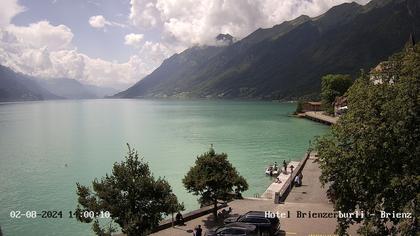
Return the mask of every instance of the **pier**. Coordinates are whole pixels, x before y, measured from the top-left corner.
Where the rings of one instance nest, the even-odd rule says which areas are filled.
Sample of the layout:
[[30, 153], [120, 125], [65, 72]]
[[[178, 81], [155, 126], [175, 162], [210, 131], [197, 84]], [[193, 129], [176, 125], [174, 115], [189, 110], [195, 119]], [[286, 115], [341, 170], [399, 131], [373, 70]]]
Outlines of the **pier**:
[[334, 117], [327, 115], [323, 114], [323, 112], [321, 111], [310, 111], [303, 113], [303, 117], [311, 120], [329, 125], [336, 124], [338, 120], [338, 117]]
[[[281, 182], [273, 182], [261, 196], [261, 198], [274, 200], [274, 203], [279, 203], [283, 197], [286, 191], [290, 186], [293, 182], [294, 176], [296, 176], [296, 174], [301, 162], [297, 161], [292, 161], [288, 163], [287, 167], [287, 171], [285, 174], [284, 169], [283, 169], [277, 178]], [[290, 167], [293, 166], [295, 171], [291, 172], [290, 171]]]

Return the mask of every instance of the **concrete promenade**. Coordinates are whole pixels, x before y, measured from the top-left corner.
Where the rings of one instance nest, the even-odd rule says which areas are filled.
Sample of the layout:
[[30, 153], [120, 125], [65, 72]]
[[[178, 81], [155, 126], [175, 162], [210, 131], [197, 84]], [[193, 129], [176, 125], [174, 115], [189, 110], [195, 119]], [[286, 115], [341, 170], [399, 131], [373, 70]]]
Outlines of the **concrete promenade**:
[[[337, 225], [336, 218], [333, 217], [323, 218], [318, 217], [314, 219], [313, 215], [309, 219], [309, 214], [313, 214], [320, 216], [324, 213], [335, 213], [332, 204], [329, 200], [326, 193], [327, 186], [323, 188], [319, 180], [321, 174], [315, 153], [312, 152], [303, 169], [303, 173], [302, 186], [293, 188], [287, 197], [286, 201], [283, 205], [279, 205], [279, 209], [290, 212], [290, 218], [282, 219], [282, 230], [291, 235], [333, 235]], [[358, 235], [356, 232], [356, 226], [351, 226], [348, 232], [351, 235]]]

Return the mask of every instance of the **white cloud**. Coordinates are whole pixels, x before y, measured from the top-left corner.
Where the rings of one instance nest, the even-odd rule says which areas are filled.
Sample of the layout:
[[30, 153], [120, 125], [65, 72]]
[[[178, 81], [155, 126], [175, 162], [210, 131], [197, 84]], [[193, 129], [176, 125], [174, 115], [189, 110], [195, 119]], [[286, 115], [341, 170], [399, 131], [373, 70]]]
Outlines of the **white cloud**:
[[139, 47], [140, 42], [143, 40], [144, 36], [143, 34], [137, 34], [131, 33], [126, 35], [125, 36], [125, 42], [123, 42], [127, 45], [130, 45], [135, 47]]
[[[64, 25], [53, 25], [47, 21], [41, 21], [24, 26], [17, 26], [10, 23], [11, 19], [17, 14], [23, 11], [24, 7], [20, 6], [16, 0], [7, 0], [2, 3], [0, 11], [0, 64], [9, 67], [18, 72], [42, 78], [47, 78], [62, 77], [75, 79], [84, 83], [108, 86], [121, 89], [125, 88], [134, 83], [151, 71], [151, 66], [154, 63], [145, 63], [145, 57], [153, 56], [144, 50], [144, 57], [133, 55], [126, 63], [119, 63], [91, 57], [79, 52], [72, 42], [74, 36], [70, 28]], [[124, 27], [124, 25], [108, 21], [102, 16], [95, 16], [88, 21], [93, 26], [102, 28], [108, 25]], [[138, 36], [133, 39], [137, 40]]]
[[[47, 21], [41, 21], [27, 26], [16, 26], [12, 24], [6, 27], [0, 28], [0, 64], [4, 65], [22, 73], [43, 78], [49, 78], [60, 77], [76, 79], [84, 83], [108, 86], [121, 89], [126, 87], [136, 82], [142, 77], [146, 75], [143, 68], [148, 67], [143, 61], [144, 59], [137, 56], [132, 56], [126, 63], [120, 63], [108, 61], [97, 58], [92, 58], [78, 51], [71, 43], [73, 34], [67, 26], [61, 25], [54, 26]], [[150, 72], [150, 68], [146, 71]]]
[[23, 44], [27, 44], [33, 48], [37, 48], [46, 47], [51, 50], [57, 50], [67, 48], [70, 46], [73, 36], [71, 29], [64, 25], [53, 26], [47, 21], [41, 21], [36, 23], [33, 23], [26, 27], [23, 27], [11, 25], [7, 27], [7, 30], [14, 35], [19, 43]]
[[183, 46], [170, 44], [167, 43], [157, 42], [146, 41], [138, 53], [140, 57], [141, 58], [149, 64], [144, 68], [147, 73], [151, 72], [163, 62], [163, 60], [169, 57], [174, 54], [179, 52], [185, 49]]
[[160, 20], [160, 13], [159, 9], [156, 8], [157, 1], [155, 0], [130, 0], [131, 5], [129, 18], [132, 22], [135, 25], [141, 28], [148, 28], [157, 26], [161, 23]]
[[108, 23], [107, 22], [103, 16], [101, 15], [96, 15], [98, 16], [93, 16], [89, 18], [89, 23], [92, 27], [97, 28], [101, 28], [106, 27], [104, 26]]
[[13, 17], [18, 14], [24, 11], [25, 9], [24, 7], [20, 6], [17, 2], [17, 0], [2, 0], [1, 4], [0, 13], [0, 27], [3, 27], [8, 25]]
[[89, 19], [89, 24], [94, 28], [104, 28], [107, 26], [111, 26], [126, 27], [126, 25], [119, 23], [111, 21], [106, 20], [106, 18], [102, 15], [97, 15], [95, 16], [91, 16]]

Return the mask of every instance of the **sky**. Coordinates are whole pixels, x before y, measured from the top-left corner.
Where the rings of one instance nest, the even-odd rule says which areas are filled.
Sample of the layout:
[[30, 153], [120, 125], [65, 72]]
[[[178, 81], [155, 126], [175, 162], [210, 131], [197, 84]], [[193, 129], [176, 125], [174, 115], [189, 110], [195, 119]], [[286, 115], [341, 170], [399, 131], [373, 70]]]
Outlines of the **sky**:
[[[115, 88], [121, 90], [129, 87], [153, 71], [167, 58], [192, 46], [216, 45], [216, 36], [221, 33], [229, 33], [237, 39], [241, 39], [259, 28], [269, 28], [286, 20], [290, 20], [304, 14], [313, 17], [320, 15], [331, 7], [352, 0], [35, 0], [0, 0], [0, 63], [18, 72], [46, 79], [63, 78], [75, 79], [83, 83]], [[355, 0], [360, 4], [365, 4], [370, 0]]]

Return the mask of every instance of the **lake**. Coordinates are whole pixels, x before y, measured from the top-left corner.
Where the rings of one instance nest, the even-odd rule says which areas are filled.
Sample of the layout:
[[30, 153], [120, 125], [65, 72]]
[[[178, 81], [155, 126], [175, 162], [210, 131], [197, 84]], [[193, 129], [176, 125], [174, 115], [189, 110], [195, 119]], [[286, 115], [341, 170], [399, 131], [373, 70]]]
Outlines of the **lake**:
[[[241, 101], [183, 101], [149, 100], [105, 100], [50, 101], [15, 103], [0, 103], [0, 225], [4, 235], [93, 235], [89, 224], [80, 223], [68, 217], [68, 211], [75, 209], [77, 203], [76, 194], [76, 183], [89, 184], [95, 178], [99, 178], [111, 172], [113, 163], [122, 160], [127, 150], [126, 143], [137, 149], [149, 164], [155, 177], [165, 177], [170, 183], [179, 200], [184, 202], [188, 211], [198, 207], [197, 198], [184, 190], [181, 180], [194, 162], [197, 155], [208, 151], [210, 144], [214, 144], [216, 152], [225, 152], [232, 163], [247, 180], [250, 187], [244, 196], [252, 196], [263, 193], [272, 180], [264, 174], [265, 166], [276, 161], [301, 159], [314, 136], [326, 133], [329, 127], [314, 122], [289, 116], [295, 108], [295, 104], [287, 103]], [[59, 210], [64, 212], [63, 219], [11, 219], [9, 215], [11, 211], [34, 211], [41, 212], [43, 210]]]

